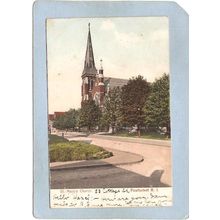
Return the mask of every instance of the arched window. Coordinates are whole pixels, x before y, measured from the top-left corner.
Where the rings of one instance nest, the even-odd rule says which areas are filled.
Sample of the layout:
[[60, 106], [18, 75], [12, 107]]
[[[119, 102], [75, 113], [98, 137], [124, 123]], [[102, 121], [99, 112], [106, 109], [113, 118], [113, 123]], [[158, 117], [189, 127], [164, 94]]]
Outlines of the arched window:
[[91, 79], [89, 77], [88, 81], [88, 85], [90, 91], [91, 89]]

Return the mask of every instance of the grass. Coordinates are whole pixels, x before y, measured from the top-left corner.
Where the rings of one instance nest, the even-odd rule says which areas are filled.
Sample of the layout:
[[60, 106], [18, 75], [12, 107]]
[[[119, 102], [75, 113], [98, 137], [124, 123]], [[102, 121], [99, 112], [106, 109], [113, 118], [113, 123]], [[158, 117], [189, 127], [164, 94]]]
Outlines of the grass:
[[103, 159], [106, 158], [113, 156], [112, 152], [109, 152], [102, 148], [98, 146], [82, 142], [76, 141], [68, 141], [67, 139], [54, 135], [50, 135], [49, 138], [50, 139], [49, 146], [50, 162], [66, 161], [87, 160]]
[[[156, 132], [149, 132], [147, 133], [141, 132], [141, 134], [140, 138], [151, 139], [166, 140], [170, 140], [166, 135], [160, 134]], [[138, 138], [138, 136], [137, 132], [133, 133], [129, 133], [124, 131], [125, 132], [120, 132], [113, 134], [110, 135], [125, 137], [131, 137]]]
[[62, 137], [55, 135], [53, 135], [49, 134], [49, 146], [51, 144], [63, 142], [70, 142], [68, 140]]

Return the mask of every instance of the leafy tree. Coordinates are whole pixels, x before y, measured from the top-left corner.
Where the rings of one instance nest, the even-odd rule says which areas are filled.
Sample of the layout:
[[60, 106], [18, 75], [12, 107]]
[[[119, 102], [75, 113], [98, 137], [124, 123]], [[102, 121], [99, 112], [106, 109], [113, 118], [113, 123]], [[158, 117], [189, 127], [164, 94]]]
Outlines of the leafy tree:
[[79, 115], [79, 111], [75, 109], [71, 109], [65, 113], [64, 118], [64, 124], [67, 129], [72, 129], [70, 128], [75, 129], [73, 128], [77, 127], [77, 123]]
[[54, 120], [53, 125], [54, 128], [61, 129], [61, 130], [65, 129], [64, 120], [64, 115], [62, 115], [58, 117]]
[[169, 137], [170, 135], [170, 116], [169, 99], [170, 95], [169, 94], [169, 75], [167, 74], [163, 74], [162, 78], [156, 79], [154, 83], [152, 83], [151, 90], [150, 94], [145, 104], [144, 113], [145, 111], [145, 121], [148, 126], [151, 127], [158, 129], [161, 127], [166, 127], [167, 133]]
[[99, 122], [101, 115], [101, 113], [100, 108], [96, 105], [94, 100], [87, 100], [82, 102], [81, 109], [79, 117], [79, 123], [80, 127], [84, 127], [85, 126], [87, 127], [90, 132], [91, 130], [91, 128], [96, 126], [100, 123]]
[[54, 120], [53, 127], [57, 128], [58, 129], [74, 129], [77, 125], [79, 114], [79, 110], [73, 109], [68, 110], [70, 111], [65, 112], [65, 114], [58, 117]]
[[119, 87], [115, 87], [110, 91], [109, 92], [105, 97], [104, 105], [103, 109], [102, 118], [101, 117], [102, 124], [109, 126], [107, 127], [111, 126], [112, 128], [112, 130], [113, 134], [119, 125], [120, 125], [122, 117], [121, 110], [121, 91]]
[[137, 126], [138, 134], [140, 137], [140, 129], [142, 125], [144, 125], [145, 114], [143, 109], [149, 92], [149, 85], [145, 79], [141, 76], [140, 75], [135, 78], [134, 77], [129, 80], [127, 84], [122, 87], [121, 100], [122, 98], [122, 112], [123, 122], [124, 122], [129, 126]]

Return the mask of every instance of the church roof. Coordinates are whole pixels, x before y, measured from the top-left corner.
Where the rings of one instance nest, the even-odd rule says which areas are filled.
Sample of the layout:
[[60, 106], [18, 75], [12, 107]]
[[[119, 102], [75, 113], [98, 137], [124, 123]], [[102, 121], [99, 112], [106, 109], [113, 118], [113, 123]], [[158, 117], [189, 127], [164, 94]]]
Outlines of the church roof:
[[86, 74], [91, 75], [95, 75], [97, 72], [97, 68], [96, 70], [95, 64], [93, 50], [91, 37], [90, 28], [90, 24], [89, 22], [88, 27], [89, 28], [88, 33], [87, 44], [85, 58], [84, 65], [84, 69], [82, 75], [82, 76]]
[[109, 88], [112, 89], [115, 87], [121, 87], [127, 84], [128, 82], [128, 80], [126, 79], [115, 78], [109, 77], [104, 77], [104, 84], [107, 86], [109, 83]]

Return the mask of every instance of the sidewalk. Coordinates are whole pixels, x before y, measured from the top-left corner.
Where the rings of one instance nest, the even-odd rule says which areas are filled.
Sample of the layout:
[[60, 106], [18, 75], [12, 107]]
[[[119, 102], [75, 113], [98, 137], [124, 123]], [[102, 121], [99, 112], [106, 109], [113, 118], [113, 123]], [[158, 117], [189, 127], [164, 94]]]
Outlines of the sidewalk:
[[96, 134], [92, 134], [87, 137], [92, 137], [102, 139], [108, 140], [121, 141], [125, 142], [134, 143], [147, 144], [159, 146], [170, 147], [171, 145], [171, 141], [169, 140], [165, 140], [149, 139], [142, 138], [128, 137], [116, 136], [110, 135]]
[[124, 165], [128, 165], [142, 162], [144, 159], [142, 156], [134, 153], [126, 152], [114, 149], [106, 148], [105, 149], [113, 153], [113, 156], [105, 159], [95, 160], [74, 161], [60, 162], [56, 162], [50, 163], [50, 170], [54, 170], [73, 169], [88, 168], [92, 168], [102, 166], [111, 166]]
[[[63, 132], [64, 133], [64, 137], [71, 141], [72, 140], [90, 140], [93, 138], [103, 139], [108, 140], [125, 142], [134, 143], [146, 144], [159, 146], [170, 147], [171, 147], [171, 140], [165, 140], [149, 139], [141, 138], [129, 137], [115, 136], [110, 134], [106, 134], [106, 132], [100, 132], [96, 134], [88, 134], [81, 132]], [[58, 133], [55, 134], [62, 137], [62, 132], [60, 132]]]

